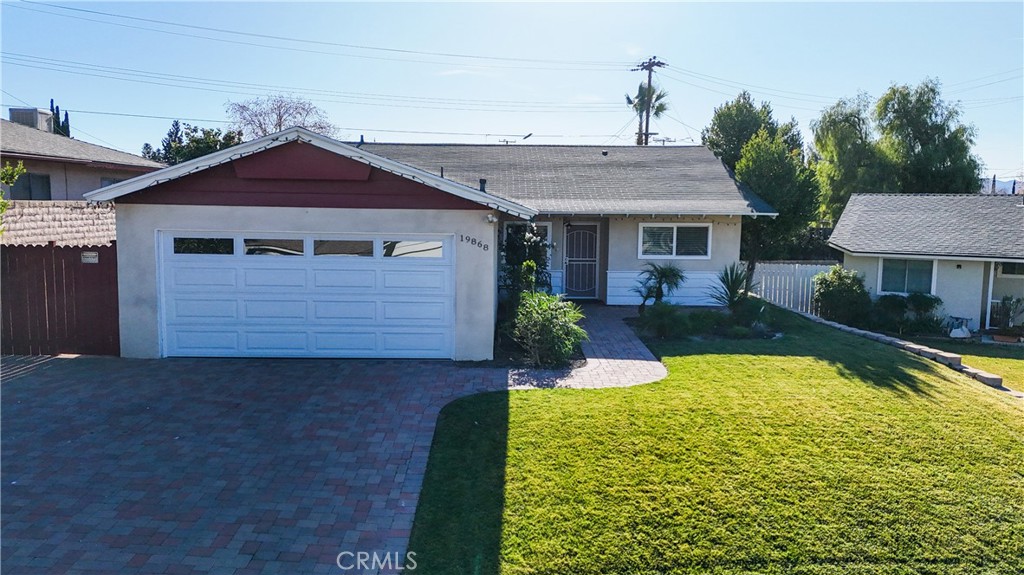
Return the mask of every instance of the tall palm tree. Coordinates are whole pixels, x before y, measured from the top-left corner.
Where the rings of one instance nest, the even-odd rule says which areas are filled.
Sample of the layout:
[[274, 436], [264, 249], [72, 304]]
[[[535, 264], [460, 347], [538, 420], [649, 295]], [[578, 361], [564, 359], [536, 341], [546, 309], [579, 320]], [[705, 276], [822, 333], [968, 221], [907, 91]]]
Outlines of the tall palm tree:
[[650, 101], [650, 116], [659, 119], [669, 108], [667, 101], [668, 93], [663, 90], [656, 90], [644, 82], [640, 82], [636, 96], [625, 95], [626, 102], [638, 116], [637, 145], [647, 145], [648, 138], [645, 137], [649, 131], [649, 117], [645, 128], [645, 117]]

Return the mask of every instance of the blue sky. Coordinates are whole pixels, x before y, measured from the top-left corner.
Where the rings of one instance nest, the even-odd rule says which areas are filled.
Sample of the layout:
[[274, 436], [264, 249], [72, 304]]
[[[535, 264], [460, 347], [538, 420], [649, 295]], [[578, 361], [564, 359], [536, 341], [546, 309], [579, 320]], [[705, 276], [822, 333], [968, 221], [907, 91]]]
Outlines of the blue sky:
[[544, 144], [629, 145], [636, 128], [623, 97], [644, 78], [630, 67], [654, 54], [669, 64], [655, 79], [670, 95], [671, 111], [653, 129], [680, 144], [697, 143], [715, 108], [744, 89], [771, 103], [779, 119], [796, 118], [805, 132], [824, 106], [863, 91], [877, 98], [893, 83], [916, 84], [928, 76], [941, 80], [946, 100], [963, 102], [964, 120], [977, 127], [976, 153], [984, 160], [986, 177], [1024, 177], [1024, 3], [797, 3], [517, 4], [282, 3], [196, 2], [44, 3], [4, 0], [1, 7], [3, 105], [48, 107], [50, 98], [71, 112], [75, 137], [137, 153], [144, 142], [159, 143], [171, 120], [110, 114], [191, 118], [198, 126], [223, 127], [225, 103], [272, 92], [291, 93], [313, 99], [341, 129], [339, 138], [385, 141], [498, 143], [502, 139]]

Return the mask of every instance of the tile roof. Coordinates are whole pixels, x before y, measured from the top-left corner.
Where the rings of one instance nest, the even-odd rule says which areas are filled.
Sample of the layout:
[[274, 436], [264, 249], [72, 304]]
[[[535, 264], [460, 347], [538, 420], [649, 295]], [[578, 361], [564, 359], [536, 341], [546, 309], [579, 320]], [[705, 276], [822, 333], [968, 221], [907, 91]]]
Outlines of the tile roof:
[[967, 257], [1024, 260], [1024, 208], [1021, 196], [922, 194], [853, 194], [828, 242], [834, 246], [849, 253], [919, 255], [949, 257]]
[[443, 170], [445, 178], [476, 188], [482, 178], [487, 180], [486, 191], [550, 214], [775, 214], [773, 208], [734, 180], [723, 164], [704, 146], [603, 147], [595, 146], [423, 144], [366, 144], [360, 149], [437, 174]]
[[108, 245], [115, 240], [116, 234], [114, 205], [108, 203], [98, 204], [81, 201], [19, 201], [11, 201], [8, 209], [3, 215], [3, 230], [0, 236], [0, 244], [9, 246], [22, 245], [45, 245], [52, 241], [59, 246], [85, 246]]
[[162, 164], [148, 160], [139, 156], [65, 137], [41, 130], [0, 119], [0, 154], [11, 155], [37, 156], [41, 159], [62, 160], [86, 163], [101, 163], [140, 168], [158, 169], [164, 167]]

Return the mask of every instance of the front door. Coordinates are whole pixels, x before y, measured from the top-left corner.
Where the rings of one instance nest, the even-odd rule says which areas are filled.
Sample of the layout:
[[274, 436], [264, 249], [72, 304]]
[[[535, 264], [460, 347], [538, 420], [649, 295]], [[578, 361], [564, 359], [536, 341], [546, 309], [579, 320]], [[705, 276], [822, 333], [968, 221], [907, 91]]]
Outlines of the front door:
[[566, 224], [565, 252], [565, 295], [570, 298], [591, 299], [597, 299], [598, 269], [598, 224]]

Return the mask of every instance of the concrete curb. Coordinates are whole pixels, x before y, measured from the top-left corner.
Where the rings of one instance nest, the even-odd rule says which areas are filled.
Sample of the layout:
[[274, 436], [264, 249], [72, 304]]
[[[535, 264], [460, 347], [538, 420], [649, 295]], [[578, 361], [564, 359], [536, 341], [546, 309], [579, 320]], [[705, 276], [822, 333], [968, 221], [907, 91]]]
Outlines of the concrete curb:
[[850, 334], [869, 339], [910, 352], [948, 367], [993, 388], [1008, 392], [1015, 397], [1024, 399], [1024, 394], [1003, 386], [1003, 377], [964, 365], [960, 355], [951, 353], [881, 334], [855, 328], [821, 318], [806, 312], [795, 311], [797, 314], [817, 323], [825, 325]]

